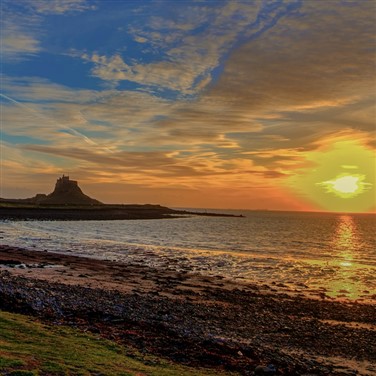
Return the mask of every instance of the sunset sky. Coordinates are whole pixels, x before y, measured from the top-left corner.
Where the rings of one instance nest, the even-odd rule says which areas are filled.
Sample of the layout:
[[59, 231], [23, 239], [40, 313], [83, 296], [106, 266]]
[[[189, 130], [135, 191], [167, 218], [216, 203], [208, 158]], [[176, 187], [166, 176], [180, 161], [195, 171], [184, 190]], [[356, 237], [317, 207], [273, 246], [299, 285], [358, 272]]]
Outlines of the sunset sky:
[[375, 100], [376, 86], [375, 55], [375, 28], [376, 6], [375, 1], [215, 1], [1, 0], [1, 198], [23, 198], [51, 192], [58, 176], [65, 174], [78, 181], [85, 193], [106, 203], [156, 203], [173, 207], [298, 210], [318, 210], [360, 212], [375, 210], [376, 184], [375, 138], [376, 126]]

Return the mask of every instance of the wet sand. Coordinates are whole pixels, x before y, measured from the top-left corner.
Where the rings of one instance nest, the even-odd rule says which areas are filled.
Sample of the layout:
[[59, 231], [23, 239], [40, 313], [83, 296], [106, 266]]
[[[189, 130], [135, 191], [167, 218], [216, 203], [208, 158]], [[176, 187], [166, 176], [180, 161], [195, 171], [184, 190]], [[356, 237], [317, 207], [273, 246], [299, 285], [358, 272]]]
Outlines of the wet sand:
[[[118, 263], [55, 253], [22, 249], [0, 245], [0, 309], [29, 314], [56, 324], [65, 324], [91, 331], [99, 335], [136, 348], [141, 351], [164, 357], [176, 362], [194, 366], [215, 367], [248, 375], [256, 374], [291, 375], [376, 375], [376, 305], [317, 300], [274, 292], [266, 286], [233, 283], [220, 277], [207, 277], [186, 271], [162, 270], [140, 265]], [[265, 368], [269, 363], [276, 367]]]

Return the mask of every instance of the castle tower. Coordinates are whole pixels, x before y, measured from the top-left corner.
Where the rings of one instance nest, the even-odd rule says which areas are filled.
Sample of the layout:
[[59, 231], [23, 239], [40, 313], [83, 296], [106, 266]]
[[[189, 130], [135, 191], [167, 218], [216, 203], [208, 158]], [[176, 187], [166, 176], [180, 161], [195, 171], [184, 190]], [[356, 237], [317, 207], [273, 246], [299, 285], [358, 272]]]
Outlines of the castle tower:
[[88, 196], [84, 194], [78, 185], [78, 182], [74, 180], [70, 180], [69, 176], [62, 175], [64, 176], [58, 178], [56, 182], [54, 191], [48, 195], [44, 201], [43, 199], [43, 204], [60, 205], [98, 205], [103, 204], [97, 200], [93, 199]]

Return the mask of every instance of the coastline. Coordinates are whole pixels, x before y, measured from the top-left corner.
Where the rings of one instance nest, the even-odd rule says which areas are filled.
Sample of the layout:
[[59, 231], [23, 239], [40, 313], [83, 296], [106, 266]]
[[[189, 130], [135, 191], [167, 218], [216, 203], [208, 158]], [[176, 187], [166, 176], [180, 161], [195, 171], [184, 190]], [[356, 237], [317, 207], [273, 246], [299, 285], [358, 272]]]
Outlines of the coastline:
[[186, 365], [218, 368], [250, 375], [260, 365], [275, 364], [279, 375], [355, 375], [371, 375], [376, 373], [376, 337], [376, 307], [372, 305], [317, 300], [264, 291], [261, 286], [246, 284], [239, 285], [219, 277], [208, 277], [187, 272], [177, 272], [173, 270], [162, 270], [140, 265], [124, 264], [55, 253], [22, 249], [9, 246], [0, 246], [0, 309], [32, 315], [53, 323], [64, 324], [99, 333], [104, 337]]
[[90, 206], [68, 205], [57, 206], [57, 205], [44, 206], [7, 203], [4, 200], [0, 202], [0, 220], [63, 220], [67, 221], [78, 220], [127, 220], [150, 219], [163, 219], [192, 216], [229, 217], [243, 217], [243, 215], [228, 214], [224, 213], [196, 212], [181, 210], [176, 210], [158, 205], [144, 204], [146, 205], [106, 205], [106, 204]]

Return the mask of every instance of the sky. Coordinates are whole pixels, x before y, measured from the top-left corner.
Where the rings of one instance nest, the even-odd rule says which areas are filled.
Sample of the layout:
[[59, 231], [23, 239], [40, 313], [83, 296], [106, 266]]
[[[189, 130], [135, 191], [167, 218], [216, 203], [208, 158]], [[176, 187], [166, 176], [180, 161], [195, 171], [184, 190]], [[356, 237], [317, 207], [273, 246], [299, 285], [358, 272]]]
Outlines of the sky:
[[76, 0], [1, 0], [1, 152], [1, 198], [24, 198], [52, 191], [57, 177], [65, 174], [78, 181], [85, 193], [105, 203], [152, 203], [175, 207], [183, 207], [360, 212], [374, 212], [376, 207], [375, 110], [376, 76], [375, 46], [376, 4], [373, 0], [353, 1], [275, 0], [271, 1], [199, 0], [186, 1]]

